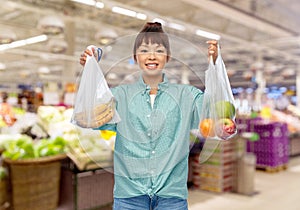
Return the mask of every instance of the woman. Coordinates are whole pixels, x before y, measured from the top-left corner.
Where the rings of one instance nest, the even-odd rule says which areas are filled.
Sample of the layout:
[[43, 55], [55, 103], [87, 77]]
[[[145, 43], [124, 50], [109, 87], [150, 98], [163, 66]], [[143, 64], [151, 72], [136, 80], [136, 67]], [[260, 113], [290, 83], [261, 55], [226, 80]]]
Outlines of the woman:
[[[188, 210], [187, 198], [188, 194], [187, 183], [188, 168], [189, 138], [190, 130], [198, 127], [203, 97], [203, 92], [193, 86], [180, 84], [170, 84], [166, 76], [163, 72], [165, 64], [170, 60], [170, 49], [168, 36], [164, 32], [160, 23], [146, 23], [136, 38], [133, 50], [133, 56], [141, 71], [141, 76], [136, 83], [128, 85], [122, 85], [112, 88], [112, 92], [116, 100], [116, 108], [122, 120], [117, 124], [107, 124], [97, 129], [104, 130], [113, 130], [117, 132], [114, 156], [114, 174], [115, 178], [114, 195], [114, 210], [165, 210], [169, 209], [176, 210]], [[209, 41], [208, 54], [216, 61], [218, 56], [217, 47], [217, 41]], [[91, 56], [93, 52], [86, 50], [80, 59], [80, 64], [84, 66], [87, 55]]]

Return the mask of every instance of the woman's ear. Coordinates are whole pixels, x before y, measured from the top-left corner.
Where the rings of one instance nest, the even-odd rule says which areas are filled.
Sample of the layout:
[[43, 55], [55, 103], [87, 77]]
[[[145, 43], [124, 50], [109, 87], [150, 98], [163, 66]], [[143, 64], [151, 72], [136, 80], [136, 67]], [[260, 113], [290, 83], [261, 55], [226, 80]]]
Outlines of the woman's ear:
[[169, 62], [171, 58], [171, 56], [169, 55], [167, 55], [166, 61]]
[[135, 54], [134, 53], [133, 58], [134, 61], [137, 65], [137, 58]]

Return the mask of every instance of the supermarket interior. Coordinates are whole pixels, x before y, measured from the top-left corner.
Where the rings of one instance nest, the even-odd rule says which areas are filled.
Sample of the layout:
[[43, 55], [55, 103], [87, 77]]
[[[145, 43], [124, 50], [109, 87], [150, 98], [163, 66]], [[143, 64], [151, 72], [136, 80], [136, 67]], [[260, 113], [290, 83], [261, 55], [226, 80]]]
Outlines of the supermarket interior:
[[[209, 113], [216, 112], [220, 120], [213, 122], [208, 120], [205, 125], [200, 122], [197, 129], [187, 130], [190, 138], [184, 139], [188, 144], [186, 158], [188, 162], [187, 184], [188, 194], [187, 201], [189, 210], [287, 210], [300, 210], [300, 176], [300, 4], [298, 0], [120, 0], [2, 0], [0, 11], [0, 210], [111, 210], [113, 205], [115, 176], [114, 160], [117, 156], [115, 149], [117, 132], [107, 129], [99, 130], [77, 123], [88, 115], [83, 112], [77, 114], [79, 86], [83, 80], [83, 67], [80, 63], [80, 57], [89, 45], [98, 47], [99, 68], [109, 88], [135, 83], [141, 72], [133, 54], [134, 39], [146, 22], [159, 22], [170, 39], [171, 53], [164, 70], [170, 84], [191, 85], [206, 93], [209, 61], [207, 54], [208, 40], [219, 40], [219, 54], [224, 61], [226, 74], [229, 81], [233, 104], [222, 103], [222, 108], [211, 105]], [[212, 137], [211, 130], [213, 124], [213, 135], [218, 135], [217, 125], [224, 118], [231, 118], [228, 127], [238, 132], [225, 139]], [[146, 125], [133, 126], [144, 119], [131, 118], [134, 114], [130, 112], [128, 116], [133, 121], [128, 127], [141, 132], [141, 143], [146, 139], [152, 144]], [[148, 125], [163, 126], [166, 114], [158, 110]], [[114, 111], [115, 105], [106, 104], [97, 111], [102, 121], [110, 109]], [[92, 104], [96, 93], [86, 92], [86, 96]], [[172, 110], [172, 101], [168, 101], [171, 112], [176, 116], [185, 116]], [[218, 92], [226, 92], [216, 81]], [[159, 130], [161, 135], [170, 130]], [[154, 110], [157, 95], [152, 105]], [[154, 57], [160, 53], [152, 51]], [[120, 130], [125, 123], [120, 123]], [[219, 114], [220, 109], [226, 113]]]

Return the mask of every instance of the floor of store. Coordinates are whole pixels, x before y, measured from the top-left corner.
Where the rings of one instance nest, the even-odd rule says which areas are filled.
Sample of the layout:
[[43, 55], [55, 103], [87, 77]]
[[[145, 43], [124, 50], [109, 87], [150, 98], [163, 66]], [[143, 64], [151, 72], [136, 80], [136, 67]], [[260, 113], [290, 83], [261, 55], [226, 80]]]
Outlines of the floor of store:
[[190, 190], [188, 199], [189, 203], [189, 210], [222, 210], [226, 209], [235, 210], [285, 210], [285, 209], [292, 210], [299, 210], [300, 208], [300, 167], [300, 156], [290, 158], [287, 169], [277, 172], [269, 172], [258, 170], [255, 173], [255, 193], [250, 196], [231, 193], [224, 193], [220, 194], [197, 190]]

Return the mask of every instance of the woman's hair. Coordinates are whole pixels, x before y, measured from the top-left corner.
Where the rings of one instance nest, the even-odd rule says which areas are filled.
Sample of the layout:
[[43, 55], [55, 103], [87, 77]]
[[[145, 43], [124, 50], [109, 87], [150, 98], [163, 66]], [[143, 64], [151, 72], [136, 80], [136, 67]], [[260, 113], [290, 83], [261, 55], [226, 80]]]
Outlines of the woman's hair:
[[140, 47], [143, 42], [147, 44], [149, 44], [149, 43], [162, 45], [166, 48], [167, 52], [167, 60], [169, 60], [170, 52], [170, 48], [168, 35], [164, 32], [162, 27], [161, 23], [157, 22], [147, 22], [137, 36], [135, 40], [133, 52], [135, 62], [136, 60], [136, 50]]

